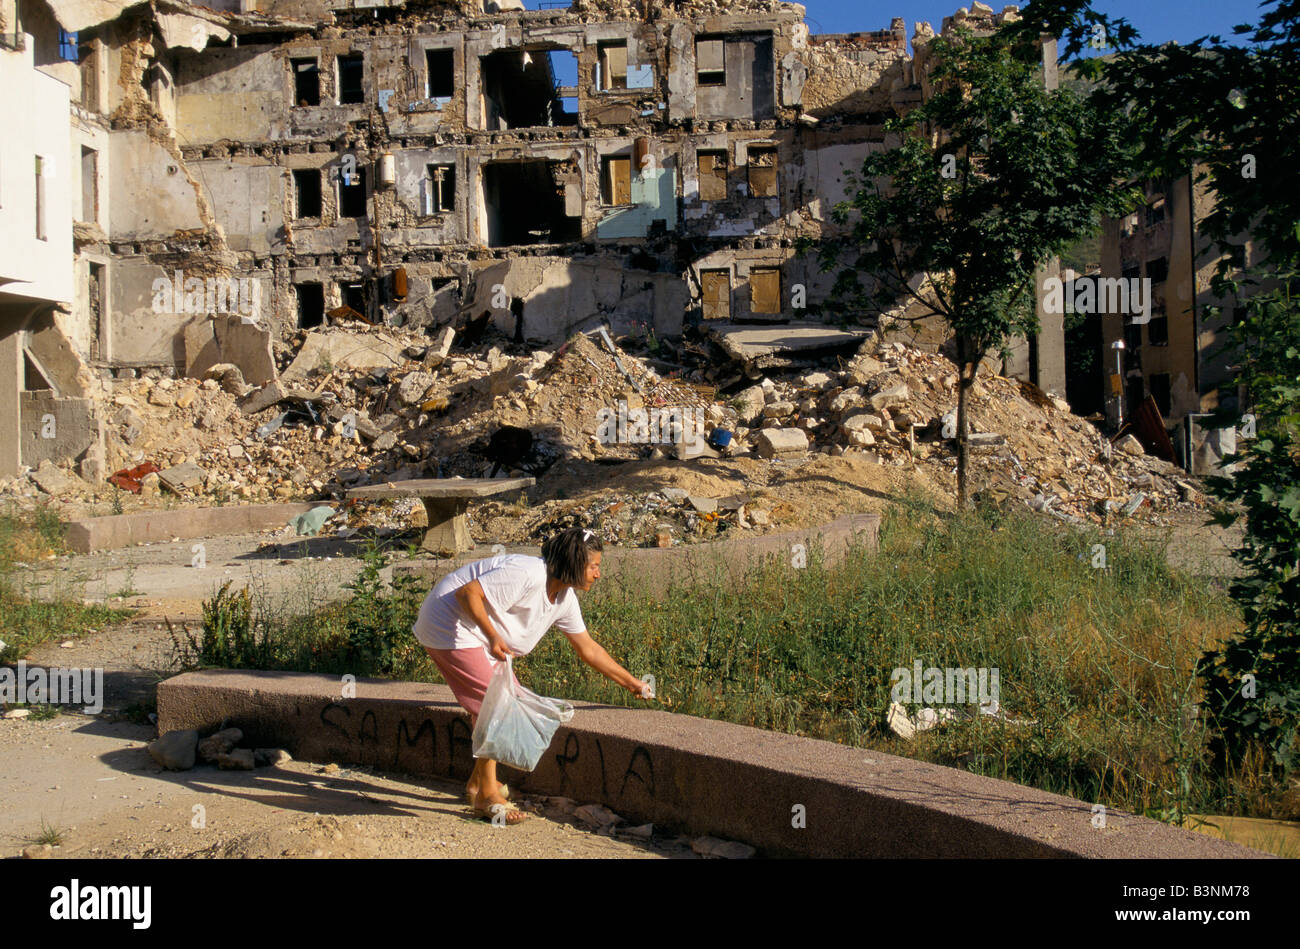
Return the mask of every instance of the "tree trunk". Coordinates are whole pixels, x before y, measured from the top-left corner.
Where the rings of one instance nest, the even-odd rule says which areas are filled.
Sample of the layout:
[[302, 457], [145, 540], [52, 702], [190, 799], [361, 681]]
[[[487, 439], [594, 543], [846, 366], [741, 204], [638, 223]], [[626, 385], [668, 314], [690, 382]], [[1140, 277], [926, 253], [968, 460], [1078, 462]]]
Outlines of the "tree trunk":
[[957, 448], [958, 464], [957, 468], [958, 510], [963, 512], [968, 506], [969, 457], [968, 436], [968, 410], [969, 392], [973, 385], [979, 366], [979, 354], [971, 351], [976, 348], [967, 341], [959, 339], [957, 348], [959, 363], [957, 415], [956, 422], [958, 444]]

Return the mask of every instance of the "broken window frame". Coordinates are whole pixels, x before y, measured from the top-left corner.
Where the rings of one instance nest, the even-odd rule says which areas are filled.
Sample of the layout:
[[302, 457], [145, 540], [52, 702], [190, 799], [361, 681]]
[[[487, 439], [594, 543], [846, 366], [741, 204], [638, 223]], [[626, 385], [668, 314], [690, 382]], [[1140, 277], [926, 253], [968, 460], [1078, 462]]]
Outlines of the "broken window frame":
[[[732, 314], [732, 272], [726, 268], [708, 268], [700, 270], [701, 306], [701, 318], [705, 320], [711, 320], [730, 321]], [[707, 287], [710, 277], [715, 278], [720, 276], [724, 279], [726, 290], [725, 299], [721, 302], [725, 303], [725, 312], [720, 316], [709, 317], [708, 312], [709, 300], [707, 292]]]
[[[632, 171], [632, 159], [630, 155], [611, 154], [600, 156], [600, 162], [601, 206], [609, 208], [627, 207], [634, 204], [631, 193]], [[619, 182], [615, 179], [617, 163], [626, 163], [627, 173], [626, 201], [619, 202]]]
[[[294, 284], [295, 298], [295, 317], [297, 328], [312, 328], [325, 325], [325, 307], [324, 284], [319, 281], [305, 281]], [[303, 303], [303, 291], [304, 287], [315, 287], [320, 299], [320, 311], [315, 322], [304, 322]]]
[[[291, 107], [295, 108], [312, 107], [318, 107], [321, 103], [321, 81], [319, 57], [314, 56], [290, 57], [289, 62], [293, 85], [293, 99]], [[305, 72], [315, 76], [315, 102], [303, 102], [300, 96], [299, 76]], [[311, 67], [304, 70], [304, 66]]]
[[[507, 108], [509, 103], [501, 101], [490, 92], [489, 87], [495, 63], [504, 59], [504, 55], [526, 57], [531, 65], [537, 63], [539, 57], [546, 57], [548, 69], [555, 80], [555, 62], [549, 58], [556, 54], [571, 56], [576, 69], [578, 55], [571, 47], [552, 42], [504, 49], [495, 49], [479, 57], [479, 98], [482, 127], [488, 131], [510, 131], [533, 128], [574, 128], [579, 122], [580, 103], [575, 86], [553, 85], [551, 98], [546, 102], [542, 116], [534, 115], [539, 121], [532, 124], [513, 124], [511, 120], [524, 121], [517, 105]], [[566, 101], [573, 106], [574, 112], [565, 111]], [[495, 119], [489, 119], [489, 105], [495, 112]], [[566, 121], [556, 121], [563, 116]], [[567, 91], [572, 95], [561, 95]]]
[[[780, 197], [779, 157], [778, 148], [774, 145], [764, 144], [753, 144], [746, 147], [747, 184], [749, 196], [764, 198]], [[772, 178], [770, 190], [765, 188], [763, 193], [759, 192], [755, 185], [755, 171], [766, 171], [770, 168]], [[755, 160], [756, 156], [771, 156], [771, 165], [758, 165]]]
[[[726, 60], [726, 40], [725, 36], [709, 35], [704, 35], [695, 37], [696, 73], [696, 86], [719, 87], [725, 87], [727, 83]], [[700, 61], [706, 57], [701, 55], [702, 45], [707, 50], [712, 51], [716, 43], [720, 68], [703, 69]], [[710, 66], [714, 66], [713, 56], [709, 54]]]
[[[355, 173], [358, 179], [357, 183], [353, 185], [344, 185], [341, 174], [336, 180], [338, 219], [363, 219], [368, 217], [368, 205], [367, 176], [365, 167], [358, 167]], [[344, 208], [345, 198], [344, 189], [360, 188], [361, 202], [361, 212], [356, 214], [345, 212]]]
[[456, 164], [434, 163], [426, 164], [426, 177], [422, 180], [421, 213], [425, 216], [433, 216], [455, 211]]
[[[628, 88], [629, 54], [627, 40], [610, 40], [597, 42], [598, 90], [602, 92], [626, 92]], [[617, 76], [610, 66], [609, 51], [622, 49], [623, 54], [622, 74]]]
[[[427, 47], [425, 51], [425, 85], [426, 99], [433, 102], [449, 102], [455, 94], [455, 53], [451, 47]], [[448, 61], [449, 73], [446, 77], [448, 81], [445, 94], [435, 94], [434, 77], [434, 58], [445, 56]]]
[[[751, 269], [749, 273], [750, 295], [750, 312], [768, 315], [778, 315], [782, 312], [781, 308], [782, 276], [780, 267], [756, 267]], [[759, 284], [758, 280], [760, 276], [764, 278], [773, 277], [777, 283], [774, 298], [775, 309], [760, 309], [758, 296], [759, 292]]]
[[[305, 168], [307, 169], [292, 169], [291, 174], [294, 187], [294, 220], [319, 220], [323, 214], [323, 190], [320, 179], [321, 175], [320, 169]], [[314, 171], [317, 183], [315, 204], [317, 209], [314, 214], [302, 214], [302, 192], [301, 181], [308, 180]]]
[[[730, 162], [728, 149], [697, 149], [697, 166], [699, 177], [699, 200], [704, 201], [726, 200], [728, 196], [728, 185]], [[707, 178], [721, 181], [721, 194], [714, 197], [705, 196], [704, 182]], [[710, 169], [705, 171], [706, 158]], [[721, 159], [720, 174], [718, 160]]]
[[82, 144], [81, 149], [81, 221], [97, 224], [99, 220], [99, 183], [98, 179], [99, 159], [99, 151]]
[[[335, 56], [336, 100], [337, 105], [351, 105], [362, 104], [366, 103], [365, 90], [365, 72], [364, 53], [360, 52], [341, 54]], [[358, 86], [359, 98], [344, 98], [344, 61], [349, 63], [356, 62], [359, 69]]]

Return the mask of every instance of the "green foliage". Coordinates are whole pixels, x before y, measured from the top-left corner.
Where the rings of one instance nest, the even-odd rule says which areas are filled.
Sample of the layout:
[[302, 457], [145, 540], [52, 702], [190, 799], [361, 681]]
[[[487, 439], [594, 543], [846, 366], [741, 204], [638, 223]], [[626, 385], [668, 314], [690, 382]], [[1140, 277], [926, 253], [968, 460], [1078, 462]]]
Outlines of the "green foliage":
[[257, 663], [266, 651], [257, 649], [257, 638], [252, 627], [252, 606], [250, 594], [246, 588], [234, 593], [229, 592], [233, 581], [226, 581], [213, 598], [202, 603], [203, 636], [200, 657], [206, 665], [235, 667]]
[[[1223, 733], [1216, 748], [1221, 760], [1241, 758], [1253, 743], [1267, 748], [1275, 765], [1287, 774], [1300, 765], [1300, 560], [1300, 298], [1300, 274], [1294, 270], [1281, 276], [1272, 288], [1248, 299], [1244, 317], [1229, 330], [1241, 368], [1239, 378], [1250, 394], [1256, 437], [1239, 440], [1239, 451], [1225, 460], [1237, 467], [1232, 476], [1207, 479], [1210, 492], [1233, 507], [1219, 514], [1218, 521], [1227, 525], [1243, 515], [1246, 529], [1243, 546], [1233, 553], [1247, 572], [1229, 591], [1241, 607], [1246, 626], [1238, 639], [1205, 655], [1200, 668], [1208, 703]], [[1240, 418], [1219, 419], [1236, 427]]]
[[50, 825], [42, 817], [40, 833], [31, 842], [40, 845], [60, 846], [64, 842], [65, 836], [64, 832], [54, 825]]
[[426, 591], [417, 576], [397, 576], [390, 585], [380, 577], [388, 557], [372, 544], [363, 552], [363, 568], [356, 580], [344, 587], [352, 594], [344, 601], [327, 603], [304, 613], [287, 615], [245, 590], [230, 594], [228, 581], [213, 598], [203, 603], [203, 626], [199, 638], [172, 634], [183, 665], [310, 671], [402, 678], [436, 678], [436, 670], [410, 632]]
[[351, 666], [383, 675], [392, 675], [409, 652], [412, 638], [411, 628], [426, 592], [417, 578], [409, 574], [397, 576], [390, 586], [379, 576], [388, 558], [372, 544], [363, 552], [363, 568], [359, 577], [345, 588], [354, 592], [347, 609], [346, 631], [347, 641], [346, 660]]
[[89, 628], [102, 628], [132, 615], [132, 611], [85, 604], [80, 596], [70, 591], [38, 587], [33, 578], [17, 569], [20, 562], [38, 560], [62, 550], [64, 525], [54, 512], [46, 507], [29, 514], [0, 513], [0, 640], [6, 644], [0, 651], [0, 661], [15, 661], [39, 643], [82, 635]]
[[[1137, 47], [1094, 69], [1106, 84], [1106, 100], [1132, 117], [1144, 176], [1180, 176], [1193, 166], [1214, 197], [1213, 211], [1197, 224], [1215, 240], [1209, 253], [1221, 256], [1214, 285], [1215, 294], [1235, 299], [1235, 313], [1244, 314], [1228, 330], [1229, 344], [1255, 420], [1256, 437], [1240, 441], [1232, 477], [1210, 479], [1210, 491], [1228, 505], [1217, 519], [1224, 525], [1244, 517], [1246, 539], [1234, 555], [1248, 571], [1230, 590], [1243, 612], [1244, 628], [1235, 640], [1205, 654], [1198, 669], [1205, 686], [1207, 707], [1219, 730], [1214, 747], [1218, 767], [1225, 770], [1262, 747], [1274, 767], [1287, 774], [1300, 765], [1300, 517], [1300, 322], [1296, 298], [1300, 283], [1300, 189], [1284, 186], [1294, 180], [1300, 153], [1300, 0], [1265, 0], [1258, 24], [1235, 28], [1245, 43], [1231, 46], [1212, 36], [1185, 46]], [[1241, 410], [1218, 417], [1216, 424], [1240, 426]], [[1250, 262], [1254, 267], [1239, 280], [1232, 277]]]
[[806, 239], [799, 246], [806, 253], [815, 247], [822, 271], [838, 270], [831, 294], [834, 306], [864, 313], [882, 313], [904, 302], [914, 302], [923, 316], [940, 316], [953, 331], [961, 377], [957, 406], [959, 502], [964, 506], [967, 492], [966, 397], [983, 355], [1037, 329], [1035, 278], [1041, 266], [1099, 227], [1103, 216], [1124, 212], [1137, 200], [1133, 190], [1120, 187], [1131, 171], [1127, 115], [1067, 88], [1046, 89], [1040, 69], [1041, 53], [1037, 37], [1016, 26], [982, 37], [965, 30], [931, 41], [936, 92], [922, 106], [886, 125], [888, 135], [900, 138], [898, 146], [869, 154], [858, 174], [848, 173], [853, 196], [835, 206], [830, 216], [837, 229], [818, 244]]

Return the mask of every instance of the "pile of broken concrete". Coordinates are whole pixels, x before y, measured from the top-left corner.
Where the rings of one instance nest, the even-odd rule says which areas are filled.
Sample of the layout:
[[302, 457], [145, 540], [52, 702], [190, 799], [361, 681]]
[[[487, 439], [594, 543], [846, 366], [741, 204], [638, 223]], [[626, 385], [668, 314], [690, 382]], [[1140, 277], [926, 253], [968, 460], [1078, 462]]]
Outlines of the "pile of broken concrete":
[[256, 767], [273, 767], [293, 760], [284, 749], [250, 749], [237, 747], [243, 739], [243, 732], [237, 728], [226, 728], [200, 739], [198, 731], [193, 729], [169, 731], [148, 745], [147, 750], [156, 763], [167, 770], [181, 771], [193, 768], [197, 761], [215, 765], [222, 770], [252, 770]]

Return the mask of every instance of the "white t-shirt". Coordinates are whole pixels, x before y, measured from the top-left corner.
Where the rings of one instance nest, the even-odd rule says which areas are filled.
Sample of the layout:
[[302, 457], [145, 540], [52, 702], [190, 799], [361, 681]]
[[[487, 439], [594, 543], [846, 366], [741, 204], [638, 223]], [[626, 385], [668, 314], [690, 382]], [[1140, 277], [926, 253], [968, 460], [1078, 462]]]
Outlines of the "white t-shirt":
[[426, 598], [412, 630], [419, 642], [434, 649], [457, 649], [488, 645], [488, 637], [456, 600], [455, 591], [476, 579], [484, 590], [487, 611], [494, 627], [511, 648], [522, 654], [529, 653], [553, 624], [566, 633], [579, 634], [586, 631], [576, 594], [572, 587], [565, 588], [552, 604], [546, 594], [546, 564], [541, 558], [509, 553], [470, 563], [441, 579]]

